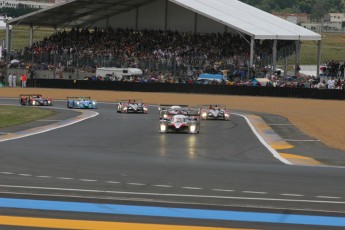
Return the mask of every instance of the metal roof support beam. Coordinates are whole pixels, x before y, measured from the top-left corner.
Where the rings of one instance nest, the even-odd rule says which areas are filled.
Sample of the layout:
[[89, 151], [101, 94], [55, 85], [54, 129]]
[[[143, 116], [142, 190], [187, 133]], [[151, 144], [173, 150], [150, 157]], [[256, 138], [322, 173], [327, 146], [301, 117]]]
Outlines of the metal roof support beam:
[[253, 68], [254, 58], [254, 47], [255, 41], [254, 36], [251, 37], [250, 50], [250, 57], [248, 69], [247, 78], [249, 81], [251, 70], [252, 66]]
[[198, 15], [196, 12], [194, 15], [194, 34], [197, 34], [198, 20]]
[[277, 62], [277, 39], [273, 40], [272, 56], [272, 74], [274, 74], [276, 70]]
[[320, 71], [321, 57], [321, 51], [322, 41], [320, 40], [319, 39], [317, 45], [318, 49], [317, 54], [318, 52], [317, 57], [317, 74], [316, 74], [319, 79], [320, 75]]
[[137, 6], [135, 10], [135, 31], [138, 31], [139, 19], [139, 7]]
[[109, 16], [107, 16], [106, 19], [106, 28], [109, 28], [110, 26], [109, 20]]
[[168, 0], [166, 0], [165, 3], [165, 11], [164, 26], [164, 31], [167, 31], [168, 25], [168, 4], [169, 4]]
[[33, 43], [33, 33], [34, 29], [33, 31], [33, 26], [34, 25], [30, 24], [29, 33], [29, 47], [31, 47]]
[[10, 38], [11, 40], [10, 32], [11, 30], [9, 28], [10, 25], [6, 23], [6, 61], [10, 60], [9, 59], [10, 53]]
[[295, 76], [298, 76], [299, 72], [298, 68], [300, 67], [300, 42], [301, 41], [297, 40], [295, 42], [296, 47], [295, 58]]

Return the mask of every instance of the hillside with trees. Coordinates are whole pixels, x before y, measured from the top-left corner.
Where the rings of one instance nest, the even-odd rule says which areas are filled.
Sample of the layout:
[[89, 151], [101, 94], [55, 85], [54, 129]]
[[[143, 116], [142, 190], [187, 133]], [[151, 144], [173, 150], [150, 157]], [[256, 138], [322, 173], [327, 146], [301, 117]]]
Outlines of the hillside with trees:
[[270, 13], [278, 12], [281, 13], [305, 13], [310, 14], [312, 19], [317, 20], [323, 17], [327, 13], [341, 13], [345, 12], [345, 0], [239, 0], [241, 1]]

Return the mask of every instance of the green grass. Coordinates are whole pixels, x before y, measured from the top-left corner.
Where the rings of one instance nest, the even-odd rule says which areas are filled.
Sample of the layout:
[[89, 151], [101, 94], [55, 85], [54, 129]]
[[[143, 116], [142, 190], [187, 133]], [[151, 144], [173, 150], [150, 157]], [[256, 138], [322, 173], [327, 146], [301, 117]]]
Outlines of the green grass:
[[22, 124], [40, 119], [45, 118], [54, 114], [55, 112], [51, 110], [46, 109], [42, 109], [30, 107], [5, 106], [0, 106], [0, 128], [14, 126]]
[[[321, 57], [322, 63], [333, 59], [334, 60], [344, 60], [345, 46], [345, 34], [337, 33], [323, 33], [322, 36], [322, 42]], [[317, 46], [315, 42], [313, 41], [304, 41], [302, 42], [301, 51], [301, 64], [315, 64], [317, 61]]]
[[[322, 63], [332, 59], [337, 60], [343, 60], [345, 51], [345, 34], [337, 33], [322, 33], [322, 42], [321, 57]], [[300, 64], [305, 65], [314, 65], [317, 61], [317, 47], [316, 42], [312, 41], [302, 41], [301, 50], [301, 57]], [[20, 50], [29, 44], [29, 27], [21, 26], [14, 26], [12, 34], [12, 49]], [[33, 41], [39, 41], [46, 37], [47, 37], [54, 33], [54, 30], [51, 28], [44, 27], [34, 28], [34, 34]], [[6, 31], [0, 31], [0, 38], [5, 38]], [[290, 63], [294, 63], [294, 57], [292, 57], [287, 61]]]

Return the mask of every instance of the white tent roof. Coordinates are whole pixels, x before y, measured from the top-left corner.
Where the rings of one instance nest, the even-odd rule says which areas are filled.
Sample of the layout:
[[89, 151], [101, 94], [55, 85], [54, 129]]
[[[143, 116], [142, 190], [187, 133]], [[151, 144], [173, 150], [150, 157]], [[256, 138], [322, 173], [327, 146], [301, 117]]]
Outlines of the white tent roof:
[[237, 0], [169, 0], [169, 1], [209, 18], [248, 35], [252, 36], [256, 39], [267, 39], [290, 40], [321, 40], [321, 35], [320, 35], [302, 27], [275, 16]]
[[[79, 26], [89, 26], [93, 24], [97, 26], [107, 26], [129, 28], [148, 29], [158, 29], [162, 30], [167, 29], [182, 31], [210, 32], [209, 30], [220, 32], [224, 31], [226, 27], [230, 28], [258, 39], [299, 40], [321, 40], [321, 35], [280, 18], [244, 3], [237, 0], [170, 0], [166, 1], [160, 0], [71, 0], [65, 3], [56, 5], [50, 8], [40, 10], [8, 21], [10, 25], [24, 24], [38, 26], [53, 26], [60, 27], [81, 25]], [[194, 17], [193, 13], [203, 16], [201, 17]]]
[[[2, 20], [0, 20], [0, 30], [6, 30], [6, 22]], [[10, 31], [12, 28], [12, 27], [10, 24], [9, 27]]]

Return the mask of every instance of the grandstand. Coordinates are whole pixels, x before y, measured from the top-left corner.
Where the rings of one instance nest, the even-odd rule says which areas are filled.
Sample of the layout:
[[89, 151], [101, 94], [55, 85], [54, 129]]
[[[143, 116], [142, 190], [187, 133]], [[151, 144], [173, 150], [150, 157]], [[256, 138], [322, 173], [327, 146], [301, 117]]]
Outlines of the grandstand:
[[[313, 40], [317, 41], [320, 59], [321, 36], [313, 32], [272, 15], [236, 0], [217, 0], [213, 1], [205, 0], [129, 0], [125, 1], [119, 0], [103, 0], [99, 1], [87, 0], [73, 0], [47, 9], [43, 9], [33, 13], [8, 21], [6, 25], [28, 25], [30, 32], [30, 46], [34, 45], [32, 41], [34, 27], [49, 26], [54, 28], [61, 33], [66, 29], [77, 28], [77, 31], [85, 29], [94, 31], [94, 27], [102, 30], [113, 28], [117, 32], [119, 27], [126, 31], [157, 31], [170, 33], [177, 31], [181, 34], [203, 35], [208, 34], [207, 38], [220, 34], [225, 37], [235, 36], [237, 41], [239, 37], [245, 47], [241, 48], [243, 52], [235, 54], [244, 56], [246, 60], [242, 60], [242, 64], [248, 69], [247, 75], [255, 62], [255, 57], [262, 49], [261, 44], [269, 45], [270, 49], [264, 52], [271, 57], [272, 70], [276, 69], [277, 49], [287, 41], [295, 47], [289, 53], [296, 52], [295, 67], [299, 62], [299, 40]], [[72, 41], [78, 43], [74, 47], [74, 55], [76, 55], [78, 71], [82, 60], [80, 58], [80, 48], [85, 42], [76, 39]], [[109, 59], [97, 60], [97, 65], [109, 63]], [[213, 67], [219, 62], [224, 62], [226, 57], [222, 56], [223, 60], [212, 60]], [[174, 55], [174, 71], [180, 60]], [[160, 64], [155, 62], [149, 64], [149, 69]], [[8, 42], [10, 38], [10, 33], [6, 33]], [[230, 44], [224, 43], [223, 49]], [[84, 61], [88, 58], [83, 55]], [[7, 47], [11, 48], [7, 41]], [[43, 60], [40, 56], [38, 60]], [[216, 38], [214, 41], [219, 42]]]

